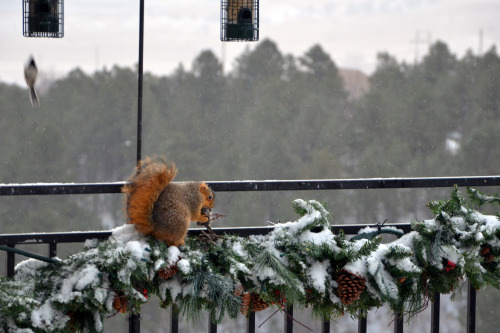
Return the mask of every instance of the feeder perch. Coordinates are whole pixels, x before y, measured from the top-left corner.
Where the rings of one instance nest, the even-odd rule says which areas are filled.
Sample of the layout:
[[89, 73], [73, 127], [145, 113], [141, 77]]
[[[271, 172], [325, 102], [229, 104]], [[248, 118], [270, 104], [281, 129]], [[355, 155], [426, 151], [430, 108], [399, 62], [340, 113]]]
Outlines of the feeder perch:
[[259, 27], [258, 0], [221, 0], [221, 41], [258, 41], [259, 37]]
[[63, 0], [23, 0], [23, 35], [26, 37], [62, 38], [64, 34], [64, 9]]

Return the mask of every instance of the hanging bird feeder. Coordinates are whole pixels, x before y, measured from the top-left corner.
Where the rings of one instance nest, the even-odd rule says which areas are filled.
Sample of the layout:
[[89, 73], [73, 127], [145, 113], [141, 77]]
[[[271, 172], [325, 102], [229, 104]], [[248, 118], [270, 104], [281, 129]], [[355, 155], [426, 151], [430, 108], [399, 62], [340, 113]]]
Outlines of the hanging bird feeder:
[[221, 0], [221, 41], [258, 41], [259, 37], [259, 27], [258, 0]]
[[23, 0], [23, 35], [26, 37], [62, 38], [64, 34], [64, 11], [63, 0]]

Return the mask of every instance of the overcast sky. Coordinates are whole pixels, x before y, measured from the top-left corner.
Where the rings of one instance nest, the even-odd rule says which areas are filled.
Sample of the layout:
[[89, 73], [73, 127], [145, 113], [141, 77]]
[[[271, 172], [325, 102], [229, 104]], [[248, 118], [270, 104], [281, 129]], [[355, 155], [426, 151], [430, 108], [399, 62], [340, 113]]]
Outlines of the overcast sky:
[[[483, 52], [500, 43], [500, 0], [278, 0], [260, 0], [260, 40], [268, 38], [276, 42], [281, 52], [300, 56], [315, 44], [320, 44], [339, 67], [356, 68], [370, 74], [376, 66], [376, 53], [386, 51], [401, 61], [413, 62], [418, 51], [419, 58], [426, 53], [429, 41], [441, 40], [447, 43], [453, 53], [462, 58], [468, 48], [477, 54], [482, 46]], [[79, 67], [89, 74], [99, 69], [117, 64], [121, 66], [132, 66], [138, 62], [139, 0], [66, 0], [64, 4], [64, 39], [42, 38], [27, 38], [22, 36], [22, 0], [2, 0], [0, 4], [0, 82], [24, 84], [22, 68], [29, 55], [33, 54], [42, 73], [47, 77], [61, 77], [73, 68]], [[220, 42], [220, 0], [145, 0], [145, 37], [144, 70], [160, 75], [169, 75], [181, 63], [189, 70], [193, 60], [202, 50], [211, 49], [221, 60], [224, 53], [225, 68], [230, 70], [235, 58], [243, 53], [247, 46], [254, 47], [256, 42]], [[414, 43], [418, 31], [420, 43]]]

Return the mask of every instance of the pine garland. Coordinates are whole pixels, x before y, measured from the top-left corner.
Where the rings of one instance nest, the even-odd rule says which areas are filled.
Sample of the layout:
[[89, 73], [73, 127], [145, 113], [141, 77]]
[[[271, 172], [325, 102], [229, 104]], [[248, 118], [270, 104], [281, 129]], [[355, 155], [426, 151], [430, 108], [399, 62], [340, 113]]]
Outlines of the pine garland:
[[[53, 264], [30, 259], [17, 265], [14, 278], [0, 278], [0, 332], [31, 332], [102, 331], [106, 316], [127, 312], [136, 313], [152, 294], [159, 296], [162, 308], [174, 305], [184, 319], [195, 319], [203, 311], [211, 312], [213, 321], [220, 322], [226, 316], [233, 318], [272, 306], [284, 308], [288, 302], [300, 307], [310, 307], [320, 318], [340, 316], [347, 312], [353, 315], [387, 304], [396, 312], [414, 315], [424, 308], [435, 293], [456, 293], [462, 281], [468, 279], [477, 290], [490, 285], [500, 290], [500, 271], [496, 260], [500, 253], [500, 220], [498, 216], [485, 215], [471, 208], [455, 186], [449, 200], [432, 202], [428, 204], [435, 215], [435, 219], [411, 222], [413, 231], [390, 243], [382, 244], [378, 229], [362, 229], [359, 236], [350, 240], [342, 233], [331, 233], [330, 214], [318, 201], [294, 200], [293, 207], [300, 217], [297, 221], [278, 224], [269, 235], [244, 238], [230, 235], [221, 236], [214, 242], [205, 242], [193, 237], [187, 238], [186, 245], [176, 248], [137, 233], [133, 225], [127, 225], [114, 229], [110, 238], [101, 242], [94, 240], [85, 242], [85, 250]], [[500, 203], [498, 196], [484, 194], [469, 188], [468, 193], [471, 202], [479, 205]]]

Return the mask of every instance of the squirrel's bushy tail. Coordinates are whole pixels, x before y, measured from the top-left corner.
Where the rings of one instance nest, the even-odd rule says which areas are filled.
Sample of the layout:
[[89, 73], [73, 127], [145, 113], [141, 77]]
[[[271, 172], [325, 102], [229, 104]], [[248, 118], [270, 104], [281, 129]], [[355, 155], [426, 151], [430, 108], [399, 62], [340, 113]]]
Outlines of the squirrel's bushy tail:
[[141, 161], [136, 171], [130, 178], [127, 185], [122, 188], [122, 192], [128, 195], [126, 204], [127, 214], [127, 223], [135, 224], [138, 231], [143, 234], [148, 235], [153, 233], [152, 213], [154, 205], [161, 193], [176, 175], [177, 170], [174, 164], [167, 164], [165, 160], [158, 161], [154, 161], [147, 157], [145, 160]]

